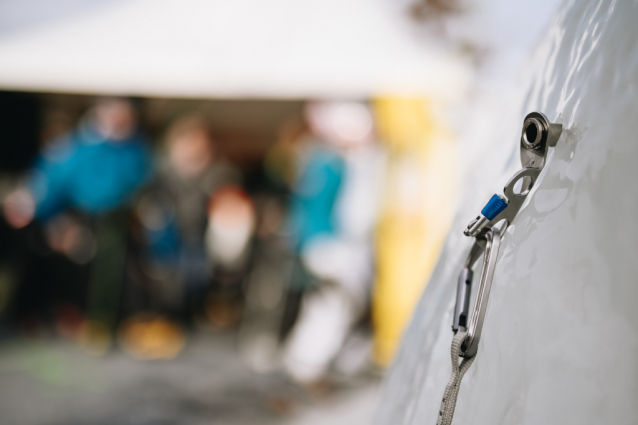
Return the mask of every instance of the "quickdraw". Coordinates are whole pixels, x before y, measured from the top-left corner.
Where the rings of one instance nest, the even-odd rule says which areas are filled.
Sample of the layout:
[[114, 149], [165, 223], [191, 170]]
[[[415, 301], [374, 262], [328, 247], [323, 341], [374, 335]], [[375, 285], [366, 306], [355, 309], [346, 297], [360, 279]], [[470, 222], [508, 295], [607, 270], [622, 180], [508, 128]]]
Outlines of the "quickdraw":
[[[504, 196], [493, 195], [481, 212], [467, 227], [463, 234], [476, 238], [459, 276], [452, 328], [455, 335], [452, 344], [452, 375], [444, 393], [436, 425], [450, 425], [452, 421], [461, 379], [474, 360], [477, 352], [500, 245], [506, 229], [516, 216], [546, 163], [548, 148], [555, 146], [562, 132], [562, 124], [551, 123], [543, 113], [533, 112], [525, 117], [520, 140], [520, 155], [523, 168], [516, 173], [504, 187]], [[483, 253], [484, 257], [479, 285], [471, 318], [469, 312], [473, 275], [472, 268]]]

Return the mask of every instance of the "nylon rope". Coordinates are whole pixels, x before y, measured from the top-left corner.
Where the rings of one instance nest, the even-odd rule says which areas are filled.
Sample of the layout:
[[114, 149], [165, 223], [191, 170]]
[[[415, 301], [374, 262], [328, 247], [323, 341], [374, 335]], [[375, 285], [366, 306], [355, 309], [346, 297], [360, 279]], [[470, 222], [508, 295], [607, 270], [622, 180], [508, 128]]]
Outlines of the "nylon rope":
[[467, 332], [459, 330], [453, 338], [451, 348], [451, 353], [452, 373], [445, 390], [441, 404], [436, 425], [451, 425], [453, 418], [458, 394], [462, 378], [473, 362], [477, 355], [470, 358], [460, 358], [459, 353], [463, 342], [467, 336]]

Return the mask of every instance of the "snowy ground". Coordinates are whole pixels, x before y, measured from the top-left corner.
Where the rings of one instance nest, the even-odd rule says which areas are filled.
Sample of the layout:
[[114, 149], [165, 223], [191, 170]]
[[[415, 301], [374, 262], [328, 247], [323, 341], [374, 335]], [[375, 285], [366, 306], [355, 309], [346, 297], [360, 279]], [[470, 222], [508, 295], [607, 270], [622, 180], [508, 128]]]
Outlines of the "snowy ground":
[[72, 344], [62, 341], [12, 341], [0, 343], [0, 423], [4, 425], [224, 425], [270, 424], [299, 425], [368, 425], [375, 411], [379, 382], [372, 378], [360, 379], [338, 390], [313, 395], [290, 384], [281, 377], [257, 375], [245, 368], [237, 358], [232, 336], [200, 333], [192, 336], [185, 350], [178, 358], [168, 361], [141, 361], [132, 359], [117, 349], [100, 358], [88, 356]]

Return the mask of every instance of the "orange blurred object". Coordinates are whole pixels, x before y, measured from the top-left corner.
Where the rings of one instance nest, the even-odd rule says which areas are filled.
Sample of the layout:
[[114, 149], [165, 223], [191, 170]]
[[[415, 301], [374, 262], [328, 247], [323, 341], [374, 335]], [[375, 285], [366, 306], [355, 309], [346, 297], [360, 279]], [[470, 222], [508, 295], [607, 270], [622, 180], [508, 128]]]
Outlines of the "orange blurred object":
[[135, 315], [123, 322], [118, 331], [118, 343], [128, 354], [136, 358], [143, 359], [170, 359], [176, 357], [185, 346], [185, 334], [181, 327], [175, 323], [163, 317], [150, 312], [143, 312]]

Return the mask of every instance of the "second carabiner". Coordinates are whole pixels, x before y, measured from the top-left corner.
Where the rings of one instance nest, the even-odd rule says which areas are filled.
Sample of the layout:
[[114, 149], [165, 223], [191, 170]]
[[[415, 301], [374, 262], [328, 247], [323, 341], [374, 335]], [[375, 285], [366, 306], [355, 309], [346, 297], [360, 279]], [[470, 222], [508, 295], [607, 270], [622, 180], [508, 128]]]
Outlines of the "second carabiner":
[[474, 306], [468, 326], [468, 335], [461, 347], [460, 356], [468, 358], [472, 357], [476, 354], [481, 334], [492, 283], [494, 273], [502, 237], [507, 228], [508, 224], [507, 220], [504, 220], [491, 228], [485, 236], [486, 240], [486, 245], [482, 270]]

